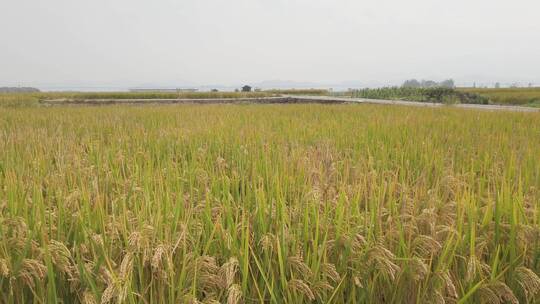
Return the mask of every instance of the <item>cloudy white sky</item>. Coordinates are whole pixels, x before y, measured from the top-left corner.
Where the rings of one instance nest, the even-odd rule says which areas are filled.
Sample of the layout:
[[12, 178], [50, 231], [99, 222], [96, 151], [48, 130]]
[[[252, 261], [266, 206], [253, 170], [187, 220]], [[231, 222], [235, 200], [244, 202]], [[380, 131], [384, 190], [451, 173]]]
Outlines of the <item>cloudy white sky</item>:
[[276, 79], [325, 83], [350, 81], [390, 83], [413, 77], [439, 79], [453, 77], [459, 82], [476, 81], [514, 81], [540, 83], [540, 1], [535, 0], [311, 0], [100, 0], [0, 0], [0, 85], [98, 85], [131, 86], [145, 84], [177, 85], [198, 84], [233, 84]]

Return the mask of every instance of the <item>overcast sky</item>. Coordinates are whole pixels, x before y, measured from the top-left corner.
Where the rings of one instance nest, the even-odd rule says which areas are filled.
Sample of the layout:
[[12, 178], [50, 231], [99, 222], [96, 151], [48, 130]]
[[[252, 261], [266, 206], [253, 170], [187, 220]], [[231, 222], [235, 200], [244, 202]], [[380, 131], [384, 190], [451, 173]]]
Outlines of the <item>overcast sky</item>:
[[173, 85], [202, 84], [235, 84], [277, 79], [321, 83], [352, 81], [389, 83], [413, 77], [441, 79], [453, 77], [458, 81], [515, 81], [540, 83], [540, 1], [536, 0], [297, 0], [79, 0], [0, 0], [0, 85], [102, 85], [129, 86], [149, 84]]

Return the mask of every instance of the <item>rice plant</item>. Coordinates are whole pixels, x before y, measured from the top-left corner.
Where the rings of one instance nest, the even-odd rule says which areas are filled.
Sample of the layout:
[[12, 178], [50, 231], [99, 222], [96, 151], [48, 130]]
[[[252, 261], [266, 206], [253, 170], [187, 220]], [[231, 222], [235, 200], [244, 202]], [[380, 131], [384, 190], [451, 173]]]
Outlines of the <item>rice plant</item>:
[[479, 112], [470, 110], [391, 107], [368, 105], [184, 105], [145, 107], [108, 106], [96, 108], [0, 108], [0, 303], [362, 303], [537, 303], [540, 298], [540, 223], [540, 114], [532, 113]]

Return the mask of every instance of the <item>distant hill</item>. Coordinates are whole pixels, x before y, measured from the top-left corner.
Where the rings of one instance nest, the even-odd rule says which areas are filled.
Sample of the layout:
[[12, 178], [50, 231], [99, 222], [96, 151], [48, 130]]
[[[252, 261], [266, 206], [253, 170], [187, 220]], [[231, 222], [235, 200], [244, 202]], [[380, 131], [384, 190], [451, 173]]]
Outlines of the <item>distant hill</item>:
[[31, 93], [40, 92], [40, 90], [36, 88], [28, 87], [0, 87], [0, 93]]
[[271, 88], [281, 89], [292, 88], [308, 88], [321, 87], [321, 84], [317, 83], [309, 82], [302, 82], [283, 80], [268, 80], [260, 82], [251, 84], [255, 87], [258, 87], [266, 89]]

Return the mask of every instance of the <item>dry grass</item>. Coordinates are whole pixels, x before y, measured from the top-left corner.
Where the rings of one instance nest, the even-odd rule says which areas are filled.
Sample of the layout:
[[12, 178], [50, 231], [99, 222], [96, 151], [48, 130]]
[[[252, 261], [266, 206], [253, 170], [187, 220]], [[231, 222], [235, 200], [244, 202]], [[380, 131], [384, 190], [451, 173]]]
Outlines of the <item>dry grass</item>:
[[496, 113], [449, 109], [426, 109], [356, 105], [331, 106], [313, 105], [265, 106], [245, 105], [175, 106], [171, 107], [30, 108], [0, 109], [0, 303], [277, 303], [515, 303], [538, 302], [539, 284], [540, 114]]

